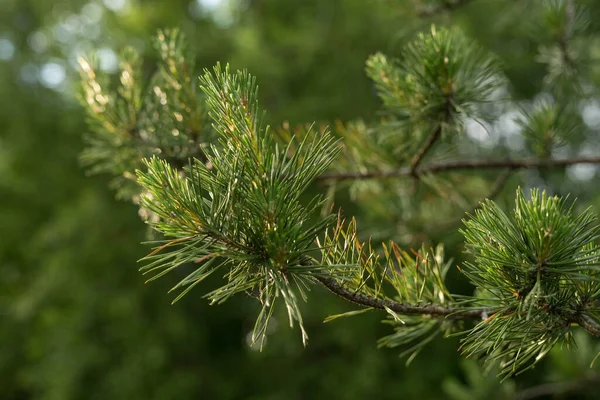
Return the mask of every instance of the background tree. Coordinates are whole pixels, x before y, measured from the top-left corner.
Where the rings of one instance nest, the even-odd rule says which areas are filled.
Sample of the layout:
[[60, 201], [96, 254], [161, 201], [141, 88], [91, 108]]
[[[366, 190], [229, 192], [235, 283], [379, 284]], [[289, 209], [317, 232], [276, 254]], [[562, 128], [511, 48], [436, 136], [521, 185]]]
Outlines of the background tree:
[[[140, 287], [137, 273], [127, 266], [144, 253], [130, 244], [145, 239], [131, 206], [111, 202], [103, 181], [83, 181], [74, 162], [79, 146], [38, 132], [50, 132], [54, 126], [77, 144], [84, 125], [67, 89], [49, 72], [60, 71], [62, 49], [71, 48], [63, 33], [85, 9], [64, 3], [51, 14], [42, 2], [33, 6], [15, 2], [3, 49], [8, 49], [4, 87], [12, 93], [4, 108], [6, 129], [4, 218], [3, 280], [9, 294], [2, 306], [11, 323], [2, 333], [9, 350], [2, 353], [8, 396], [77, 398], [92, 392], [101, 397], [188, 397], [200, 394], [221, 398], [248, 397], [250, 392], [260, 398], [334, 396], [357, 397], [440, 396], [437, 383], [446, 381], [447, 392], [485, 395], [485, 389], [462, 386], [459, 382], [472, 372], [458, 372], [457, 341], [436, 341], [406, 370], [393, 350], [373, 352], [370, 342], [389, 333], [389, 327], [378, 325], [379, 316], [366, 315], [320, 328], [322, 316], [347, 310], [347, 306], [322, 292], [311, 291], [311, 301], [323, 305], [316, 310], [303, 306], [303, 319], [312, 340], [305, 351], [296, 339], [297, 333], [280, 326], [259, 354], [242, 341], [254, 324], [255, 304], [233, 298], [218, 309], [208, 308], [190, 295], [173, 307], [165, 307], [174, 298], [163, 293], [180, 279], [168, 275], [149, 287]], [[102, 15], [98, 48], [114, 44], [114, 49], [148, 42], [157, 27], [181, 25], [198, 57], [198, 66], [211, 66], [218, 60], [231, 62], [233, 68], [249, 68], [260, 83], [262, 103], [274, 128], [288, 118], [290, 127], [312, 120], [354, 119], [360, 116], [379, 132], [388, 132], [387, 152], [361, 161], [345, 157], [349, 164], [388, 170], [405, 164], [398, 151], [401, 136], [391, 134], [410, 130], [393, 124], [396, 116], [375, 117], [376, 97], [363, 71], [365, 59], [378, 50], [393, 56], [420, 31], [427, 33], [432, 19], [414, 19], [414, 4], [345, 2], [290, 4], [263, 2], [253, 4], [240, 15], [223, 13], [215, 20], [197, 13], [197, 6], [150, 3], [140, 6], [109, 2]], [[439, 26], [450, 18], [459, 22], [467, 38], [477, 37], [480, 46], [496, 55], [510, 83], [510, 95], [527, 111], [530, 100], [556, 82], [561, 48], [570, 43], [571, 59], [586, 60], [577, 50], [590, 53], [582, 85], [587, 91], [594, 80], [594, 17], [598, 6], [577, 2], [590, 22], [567, 36], [556, 34], [567, 10], [557, 2], [544, 6], [498, 1], [466, 4], [449, 14], [443, 9], [431, 14]], [[415, 196], [398, 196], [398, 190], [413, 190], [413, 179], [379, 183], [361, 180], [348, 186], [352, 201], [347, 201], [338, 181], [336, 200], [346, 215], [356, 215], [361, 235], [374, 234], [376, 241], [394, 239], [405, 249], [443, 241], [447, 252], [463, 239], [455, 233], [463, 213], [501, 184], [494, 175], [464, 178], [463, 171], [447, 180], [421, 176]], [[536, 138], [520, 140], [509, 117], [520, 111], [506, 107], [485, 137], [475, 121], [466, 120], [467, 135], [448, 137], [429, 154], [430, 162], [444, 156], [444, 146], [464, 154], [498, 155], [508, 147], [513, 157], [534, 155], [529, 148], [555, 149]], [[566, 177], [592, 179], [591, 170], [576, 168], [512, 172], [496, 199], [506, 212], [512, 207], [516, 185], [549, 187], [557, 194], [571, 193], [579, 198], [578, 205], [596, 204], [594, 190]], [[576, 116], [584, 118], [580, 128], [558, 152], [566, 158], [594, 149], [594, 94], [588, 91]], [[552, 361], [545, 361], [516, 381], [519, 388], [543, 382], [569, 364], [573, 377], [577, 368], [558, 353]], [[361, 142], [367, 125], [360, 121], [336, 126], [335, 133]], [[452, 267], [448, 284], [452, 293], [467, 293], [470, 289]], [[544, 113], [536, 112], [538, 126], [566, 113], [556, 111], [557, 95]], [[57, 37], [51, 48], [38, 54], [42, 35], [29, 36], [39, 28], [46, 38]], [[66, 91], [67, 96], [27, 83], [39, 68], [39, 83]], [[151, 51], [145, 51], [148, 77], [156, 64]], [[469, 196], [447, 195], [459, 182]], [[409, 201], [422, 197], [434, 200], [419, 207]], [[35, 108], [36, 118], [14, 118]], [[456, 264], [464, 265], [462, 254], [452, 251]], [[568, 132], [575, 119], [568, 118], [561, 132]], [[268, 377], [256, 370], [258, 364], [272, 372]], [[523, 125], [539, 132], [529, 117]], [[395, 194], [384, 185], [400, 185]], [[559, 97], [572, 105], [572, 94]], [[285, 322], [285, 309], [274, 318]], [[182, 13], [194, 16], [201, 21], [182, 18]], [[94, 5], [85, 11], [94, 18]], [[107, 218], [115, 207], [121, 213]], [[109, 264], [120, 265], [105, 274]], [[523, 18], [523, 7], [533, 11]], [[551, 378], [566, 379], [569, 372]], [[240, 375], [231, 378], [232, 366]], [[49, 187], [39, 196], [43, 183]], [[57, 189], [64, 178], [64, 190]]]

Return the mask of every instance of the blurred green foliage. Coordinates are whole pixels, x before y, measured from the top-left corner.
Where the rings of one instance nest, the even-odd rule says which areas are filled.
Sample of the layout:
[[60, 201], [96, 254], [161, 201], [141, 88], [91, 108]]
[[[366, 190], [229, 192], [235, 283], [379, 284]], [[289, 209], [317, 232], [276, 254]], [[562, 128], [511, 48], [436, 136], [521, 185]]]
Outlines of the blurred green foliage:
[[[442, 12], [426, 18], [418, 18], [419, 0], [231, 0], [210, 12], [209, 2], [146, 0], [62, 1], [46, 0], [0, 0], [0, 38], [0, 399], [161, 399], [190, 398], [225, 399], [320, 399], [505, 398], [518, 389], [547, 381], [578, 377], [584, 362], [556, 350], [557, 355], [502, 388], [490, 377], [478, 377], [473, 365], [464, 365], [457, 353], [458, 339], [439, 340], [423, 350], [407, 369], [395, 350], [376, 350], [376, 338], [390, 333], [375, 314], [323, 325], [323, 317], [348, 310], [346, 304], [321, 290], [311, 296], [311, 306], [302, 305], [305, 325], [312, 338], [306, 350], [287, 326], [283, 309], [262, 353], [247, 344], [259, 305], [237, 297], [216, 309], [192, 294], [173, 307], [167, 290], [186, 275], [183, 270], [145, 287], [136, 262], [147, 249], [135, 244], [148, 237], [133, 205], [115, 200], [106, 175], [87, 178], [78, 164], [86, 118], [74, 99], [76, 56], [97, 49], [97, 56], [108, 73], [114, 71], [115, 53], [128, 44], [150, 57], [150, 40], [158, 28], [179, 27], [186, 35], [201, 67], [209, 67], [219, 61], [250, 70], [258, 79], [262, 106], [270, 110], [268, 121], [277, 127], [288, 121], [292, 125], [314, 120], [333, 124], [335, 120], [376, 119], [380, 105], [363, 67], [369, 55], [379, 51], [396, 57], [399, 47], [434, 22], [441, 25], [457, 24], [483, 47], [497, 55], [508, 78], [512, 96], [527, 103], [544, 96], [549, 74], [555, 79], [556, 64], [544, 63], [553, 46], [561, 21], [537, 9], [538, 1], [475, 0], [451, 13]], [[409, 246], [426, 238], [433, 243], [444, 240], [449, 250], [461, 240], [456, 231], [426, 224], [428, 215], [414, 218], [407, 236], [404, 223], [415, 216], [397, 214], [391, 226], [383, 226], [378, 212], [342, 200], [348, 214], [360, 214], [376, 237], [393, 238]], [[596, 169], [573, 169], [548, 172], [521, 172], [507, 184], [552, 187], [557, 194], [571, 193], [583, 205], [600, 206]], [[585, 130], [575, 138], [565, 138], [566, 155], [597, 151], [600, 107], [594, 90], [579, 104], [572, 105], [581, 114]], [[597, 60], [600, 56], [600, 4], [593, 0], [580, 0], [587, 22], [573, 32], [581, 60]], [[461, 138], [460, 153], [478, 152], [481, 156], [505, 152], [526, 153], [526, 148], [513, 134], [481, 140], [475, 134]], [[600, 84], [600, 70], [595, 62], [585, 64], [588, 88]], [[468, 292], [469, 286], [450, 271], [452, 292]], [[514, 192], [507, 189], [496, 201], [506, 205]], [[449, 254], [460, 262], [462, 254]]]

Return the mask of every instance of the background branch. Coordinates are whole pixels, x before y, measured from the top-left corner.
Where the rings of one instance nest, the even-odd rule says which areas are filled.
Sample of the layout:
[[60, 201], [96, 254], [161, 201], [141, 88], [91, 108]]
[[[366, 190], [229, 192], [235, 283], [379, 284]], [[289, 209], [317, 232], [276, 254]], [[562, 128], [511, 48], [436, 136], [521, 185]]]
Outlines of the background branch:
[[374, 298], [354, 291], [345, 287], [332, 278], [318, 276], [317, 280], [333, 293], [351, 302], [362, 306], [384, 310], [388, 308], [397, 313], [407, 315], [428, 315], [438, 317], [447, 317], [451, 319], [486, 319], [489, 309], [475, 309], [465, 310], [457, 308], [434, 305], [421, 306], [409, 304], [405, 304], [392, 301]]
[[559, 41], [559, 45], [563, 59], [566, 65], [573, 65], [573, 60], [569, 52], [569, 40], [571, 39], [575, 17], [575, 4], [574, 0], [567, 0], [565, 7], [565, 14], [566, 21], [563, 34]]
[[[460, 161], [454, 161], [434, 163], [417, 168], [415, 172], [418, 174], [444, 172], [444, 171], [463, 170], [497, 169], [499, 168], [520, 169], [543, 168], [552, 168], [580, 164], [600, 164], [600, 157], [573, 157], [575, 158], [547, 160], [494, 160], [490, 161], [484, 160]], [[318, 179], [319, 181], [344, 180], [361, 180], [410, 176], [414, 174], [410, 167], [404, 167], [399, 169], [387, 171], [370, 171], [365, 173], [355, 172], [330, 173], [321, 175]]]
[[440, 138], [442, 131], [442, 127], [440, 124], [434, 131], [424, 144], [417, 152], [412, 159], [410, 164], [411, 170], [411, 174], [417, 178], [416, 170], [419, 165], [428, 151], [432, 148], [436, 141]]
[[[332, 292], [346, 300], [361, 306], [384, 310], [387, 308], [399, 314], [408, 315], [429, 315], [435, 317], [446, 317], [450, 319], [486, 319], [494, 314], [493, 310], [486, 308], [466, 310], [454, 307], [448, 307], [436, 305], [426, 305], [422, 306], [411, 304], [400, 303], [393, 301], [374, 298], [354, 291], [345, 287], [332, 278], [317, 276], [316, 279], [324, 286]], [[576, 323], [593, 336], [600, 336], [600, 325], [590, 317], [583, 313], [579, 313], [570, 318], [568, 322]]]
[[[497, 177], [488, 193], [484, 198], [479, 200], [475, 205], [474, 203], [470, 209], [464, 213], [474, 214], [477, 209], [479, 209], [483, 200], [486, 199], [492, 200], [498, 196], [504, 187], [514, 169], [512, 168], [507, 168], [500, 173]], [[435, 226], [435, 230], [443, 230], [447, 229], [454, 228], [461, 225], [465, 214], [464, 214], [457, 218], [443, 222], [438, 222]]]

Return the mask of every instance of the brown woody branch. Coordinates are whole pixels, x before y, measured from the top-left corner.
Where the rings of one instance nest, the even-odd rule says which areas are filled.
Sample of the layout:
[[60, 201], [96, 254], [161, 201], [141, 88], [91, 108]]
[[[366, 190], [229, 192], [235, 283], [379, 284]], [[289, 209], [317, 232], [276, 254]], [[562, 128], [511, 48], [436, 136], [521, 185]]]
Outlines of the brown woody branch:
[[322, 277], [317, 277], [320, 283], [332, 292], [350, 302], [363, 306], [383, 310], [387, 308], [397, 313], [405, 315], [428, 315], [438, 317], [447, 317], [451, 319], [485, 319], [488, 313], [487, 309], [466, 310], [449, 307], [434, 305], [419, 306], [417, 305], [405, 304], [392, 301], [374, 298], [354, 291], [345, 287], [332, 278]]
[[583, 313], [579, 313], [572, 317], [570, 321], [577, 324], [589, 333], [595, 336], [600, 336], [600, 325], [593, 319], [587, 315]]
[[418, 176], [417, 172], [417, 168], [420, 164], [427, 152], [432, 148], [436, 141], [440, 138], [442, 131], [442, 125], [439, 125], [427, 140], [423, 146], [417, 152], [412, 159], [410, 163], [411, 174], [415, 177]]
[[[494, 309], [487, 308], [475, 309], [467, 309], [434, 305], [419, 305], [400, 303], [394, 301], [375, 298], [369, 296], [352, 290], [344, 286], [333, 278], [319, 276], [315, 278], [324, 286], [332, 292], [346, 300], [361, 306], [366, 307], [384, 310], [389, 309], [399, 314], [406, 315], [428, 315], [434, 317], [442, 317], [450, 319], [475, 319], [484, 320], [494, 314]], [[593, 319], [582, 312], [572, 316], [567, 322], [572, 323], [576, 323], [593, 336], [600, 336], [600, 325]]]
[[452, 161], [433, 163], [419, 167], [413, 172], [411, 167], [405, 167], [394, 170], [384, 171], [353, 172], [331, 173], [321, 175], [318, 179], [320, 181], [364, 180], [371, 179], [379, 179], [412, 176], [415, 172], [417, 175], [429, 173], [448, 172], [462, 170], [471, 170], [494, 169], [504, 168], [513, 169], [552, 168], [568, 166], [578, 164], [600, 164], [600, 157], [573, 157], [575, 158], [547, 160], [490, 160]]

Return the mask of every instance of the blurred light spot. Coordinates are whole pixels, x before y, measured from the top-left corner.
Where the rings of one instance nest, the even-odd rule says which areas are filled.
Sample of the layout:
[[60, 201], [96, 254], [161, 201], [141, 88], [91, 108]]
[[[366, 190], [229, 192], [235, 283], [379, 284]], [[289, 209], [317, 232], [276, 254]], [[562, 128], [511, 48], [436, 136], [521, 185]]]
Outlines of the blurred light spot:
[[196, 0], [199, 5], [204, 9], [208, 11], [215, 11], [218, 9], [228, 1], [226, 0]]
[[102, 18], [104, 12], [102, 7], [96, 3], [90, 2], [81, 8], [81, 13], [84, 18], [85, 22], [91, 24], [95, 24], [99, 22]]
[[108, 48], [100, 48], [97, 52], [99, 63], [99, 68], [104, 71], [110, 73], [115, 72], [118, 68], [118, 57], [112, 49]]
[[29, 35], [27, 40], [29, 45], [31, 49], [38, 53], [44, 53], [48, 48], [49, 42], [47, 37], [42, 31], [36, 31]]
[[513, 136], [519, 133], [520, 128], [516, 121], [518, 119], [521, 117], [521, 114], [515, 111], [510, 111], [501, 115], [495, 125], [495, 127], [500, 135], [505, 136]]
[[485, 130], [480, 123], [472, 119], [468, 119], [465, 123], [466, 130], [469, 137], [477, 141], [482, 142], [488, 139], [489, 135]]
[[596, 100], [592, 100], [585, 103], [582, 108], [581, 112], [582, 118], [587, 127], [591, 129], [600, 129], [600, 103]]
[[190, 15], [194, 18], [198, 19], [204, 17], [209, 17], [218, 25], [222, 27], [227, 27], [232, 25], [235, 21], [235, 15], [234, 10], [239, 8], [237, 4], [232, 2], [229, 0], [197, 0], [194, 2], [189, 4], [189, 9]]
[[505, 143], [508, 148], [513, 151], [516, 151], [523, 150], [524, 146], [524, 140], [523, 136], [519, 135], [513, 135], [505, 138]]
[[598, 167], [594, 165], [586, 164], [579, 164], [575, 165], [567, 167], [567, 173], [569, 177], [573, 180], [582, 181], [588, 181], [595, 177]]
[[3, 61], [7, 61], [11, 59], [14, 55], [15, 49], [14, 45], [11, 40], [10, 40], [6, 38], [0, 38], [0, 60]]
[[82, 29], [82, 22], [80, 18], [76, 15], [74, 14], [70, 14], [72, 15], [68, 16], [65, 22], [65, 26], [68, 31], [73, 33], [80, 32]]
[[126, 6], [127, 0], [103, 0], [104, 3], [107, 8], [113, 11], [117, 12], [121, 10]]
[[520, 132], [520, 127], [516, 121], [522, 117], [522, 114], [516, 111], [509, 111], [502, 114], [494, 125], [494, 129], [498, 134], [500, 136], [504, 138], [504, 142], [508, 148], [514, 151], [522, 150], [524, 146], [524, 140]]
[[19, 75], [20, 75], [20, 79], [24, 82], [28, 84], [35, 84], [37, 81], [38, 76], [39, 72], [39, 68], [35, 65], [30, 63], [27, 63], [21, 67]]
[[483, 123], [470, 118], [465, 121], [465, 128], [466, 132], [469, 137], [485, 147], [492, 147], [497, 144], [498, 139], [490, 134], [489, 130], [490, 130], [489, 126], [484, 126]]
[[66, 44], [73, 40], [73, 34], [66, 29], [65, 28], [64, 24], [57, 24], [54, 28], [54, 35], [57, 40], [62, 43]]
[[48, 62], [41, 67], [40, 74], [40, 83], [44, 86], [50, 88], [56, 88], [60, 86], [64, 81], [66, 77], [66, 71], [63, 65], [56, 62]]

